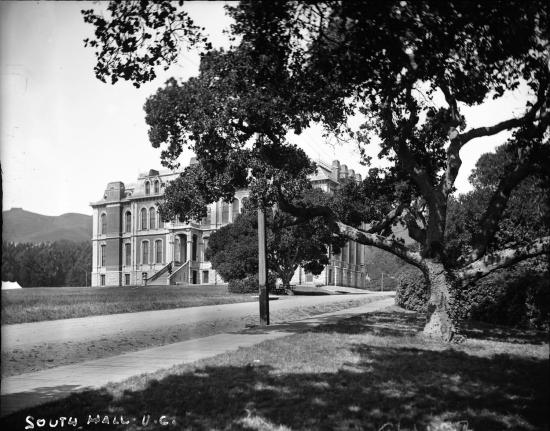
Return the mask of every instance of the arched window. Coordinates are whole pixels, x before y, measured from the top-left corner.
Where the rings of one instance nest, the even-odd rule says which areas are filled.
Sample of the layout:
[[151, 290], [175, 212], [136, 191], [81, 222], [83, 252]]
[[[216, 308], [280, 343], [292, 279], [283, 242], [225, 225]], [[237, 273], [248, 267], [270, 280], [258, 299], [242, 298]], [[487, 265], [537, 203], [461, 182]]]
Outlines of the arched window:
[[160, 239], [155, 241], [155, 263], [162, 263], [162, 239], [161, 241]]
[[148, 264], [149, 262], [149, 242], [147, 241], [143, 241], [142, 244], [142, 264]]
[[159, 212], [157, 211], [156, 215], [158, 220], [158, 226], [159, 228], [163, 228], [164, 226], [164, 221], [163, 221], [161, 216]]
[[222, 224], [230, 222], [229, 221], [229, 204], [225, 202], [222, 202]]
[[144, 208], [142, 208], [140, 212], [140, 218], [141, 226], [141, 230], [146, 230], [147, 228], [147, 210]]
[[236, 218], [240, 211], [240, 204], [239, 199], [234, 199], [232, 203], [232, 216], [234, 222]]
[[102, 213], [100, 217], [100, 234], [106, 234], [107, 228], [107, 218], [105, 213]]
[[149, 211], [149, 223], [150, 229], [156, 229], [156, 211], [154, 207], [151, 207]]
[[151, 182], [147, 181], [145, 183], [145, 194], [148, 195], [150, 194], [150, 183]]
[[160, 188], [160, 184], [159, 180], [155, 180], [154, 183], [154, 192], [155, 194], [159, 194]]
[[125, 232], [131, 232], [131, 224], [132, 220], [131, 213], [132, 212], [128, 211], [125, 214]]

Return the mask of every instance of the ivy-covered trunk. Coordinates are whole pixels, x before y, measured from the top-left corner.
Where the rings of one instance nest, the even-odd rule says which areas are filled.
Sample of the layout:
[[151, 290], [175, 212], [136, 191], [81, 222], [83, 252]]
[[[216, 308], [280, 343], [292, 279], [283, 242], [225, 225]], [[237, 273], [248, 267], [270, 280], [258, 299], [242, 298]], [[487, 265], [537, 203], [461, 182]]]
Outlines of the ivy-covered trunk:
[[450, 305], [451, 303], [451, 288], [452, 278], [450, 274], [441, 263], [435, 260], [427, 259], [425, 262], [424, 274], [427, 280], [429, 289], [429, 297], [427, 310], [426, 323], [423, 332], [425, 336], [441, 340], [445, 342], [450, 342], [456, 333], [456, 329]]

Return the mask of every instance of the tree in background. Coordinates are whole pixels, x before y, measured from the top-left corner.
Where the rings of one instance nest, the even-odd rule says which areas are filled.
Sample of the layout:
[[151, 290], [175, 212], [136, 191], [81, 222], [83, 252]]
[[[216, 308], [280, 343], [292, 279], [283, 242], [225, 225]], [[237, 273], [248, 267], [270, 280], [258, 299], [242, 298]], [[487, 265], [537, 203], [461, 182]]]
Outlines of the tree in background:
[[[333, 253], [338, 253], [343, 244], [343, 240], [333, 235], [333, 231], [325, 224], [323, 218], [311, 219], [304, 223], [292, 224], [292, 219], [285, 213], [278, 211], [269, 211], [266, 215], [267, 245], [267, 254], [268, 270], [277, 278], [281, 279], [284, 288], [290, 288], [290, 282], [299, 265], [306, 271], [315, 275], [320, 274], [329, 261], [329, 246]], [[210, 236], [205, 258], [211, 261], [213, 267], [225, 281], [239, 280], [256, 275], [258, 270], [258, 254], [257, 215], [254, 207], [248, 206], [240, 216], [231, 224], [222, 227]], [[308, 194], [310, 199], [328, 198], [322, 191], [312, 189]]]
[[[450, 341], [457, 331], [452, 292], [495, 271], [549, 251], [550, 238], [542, 237], [528, 243], [510, 244], [501, 249], [491, 249], [511, 193], [530, 173], [543, 172], [550, 163], [548, 139], [549, 107], [549, 33], [548, 10], [543, 0], [497, 3], [477, 1], [393, 1], [381, 2], [244, 2], [226, 9], [234, 20], [231, 30], [233, 45], [228, 51], [203, 49], [199, 76], [182, 83], [174, 79], [147, 101], [145, 108], [151, 145], [163, 148], [161, 158], [166, 166], [174, 166], [185, 145], [195, 151], [199, 164], [186, 169], [168, 190], [164, 214], [176, 214], [182, 219], [203, 218], [208, 202], [231, 199], [236, 189], [247, 187], [260, 206], [276, 204], [299, 222], [321, 216], [331, 225], [337, 225], [339, 236], [388, 251], [421, 270], [430, 288], [425, 334]], [[85, 20], [95, 26], [95, 38], [87, 43], [95, 48], [98, 60], [95, 70], [99, 80], [126, 78], [138, 85], [153, 78], [153, 67], [174, 63], [184, 45], [204, 45], [201, 31], [175, 3], [111, 2], [106, 17], [85, 10]], [[479, 138], [508, 130], [514, 133], [508, 144], [518, 156], [491, 195], [469, 253], [450, 260], [446, 246], [448, 205], [461, 164], [460, 151]], [[386, 160], [388, 168], [372, 169], [362, 184], [349, 184], [338, 192], [339, 198], [327, 205], [302, 205], [292, 201], [315, 167], [301, 150], [287, 143], [287, 133], [299, 133], [313, 124], [321, 123], [329, 134], [359, 147], [364, 164], [371, 162], [365, 151], [375, 135], [382, 141], [379, 157]], [[477, 105], [522, 85], [531, 91], [523, 112], [496, 124], [468, 127], [460, 109]], [[391, 226], [402, 223], [420, 247], [416, 252], [391, 235]], [[359, 129], [349, 126], [351, 117], [362, 119]]]
[[16, 244], [2, 241], [2, 281], [17, 281], [22, 287], [79, 286], [89, 285], [92, 259], [92, 246], [90, 241], [78, 243], [67, 241], [58, 241], [51, 243], [42, 243], [38, 244], [26, 243]]

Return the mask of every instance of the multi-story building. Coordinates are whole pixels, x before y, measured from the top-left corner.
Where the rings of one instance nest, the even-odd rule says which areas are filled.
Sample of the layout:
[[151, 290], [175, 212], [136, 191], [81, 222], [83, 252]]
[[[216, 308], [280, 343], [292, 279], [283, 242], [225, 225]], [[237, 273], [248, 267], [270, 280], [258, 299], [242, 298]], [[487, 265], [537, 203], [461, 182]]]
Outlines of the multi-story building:
[[[112, 182], [108, 184], [102, 199], [91, 204], [93, 211], [93, 251], [92, 286], [113, 286], [189, 284], [211, 285], [224, 283], [204, 256], [210, 234], [222, 226], [232, 222], [242, 209], [243, 201], [248, 195], [248, 190], [239, 190], [231, 203], [219, 201], [208, 206], [208, 217], [196, 222], [182, 223], [177, 221], [163, 222], [158, 214], [158, 203], [162, 200], [166, 184], [177, 177], [178, 173], [151, 170], [147, 173], [140, 174], [136, 183], [126, 185], [121, 182]], [[333, 285], [357, 287], [365, 287], [367, 276], [365, 261], [365, 246], [349, 241], [339, 254], [330, 256], [330, 263], [320, 275], [316, 276], [304, 272], [300, 267], [291, 282], [297, 284]], [[330, 192], [335, 190], [342, 179], [347, 178], [360, 181], [362, 177], [335, 160], [331, 166], [319, 161], [317, 172], [311, 179], [314, 186]]]

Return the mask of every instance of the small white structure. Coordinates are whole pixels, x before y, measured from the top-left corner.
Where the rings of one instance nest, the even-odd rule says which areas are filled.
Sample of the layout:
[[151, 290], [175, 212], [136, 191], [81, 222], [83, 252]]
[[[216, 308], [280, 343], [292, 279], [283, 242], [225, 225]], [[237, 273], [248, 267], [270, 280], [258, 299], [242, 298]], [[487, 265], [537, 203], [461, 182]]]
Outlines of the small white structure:
[[21, 289], [22, 287], [16, 282], [2, 281], [2, 285], [1, 290], [6, 290]]

